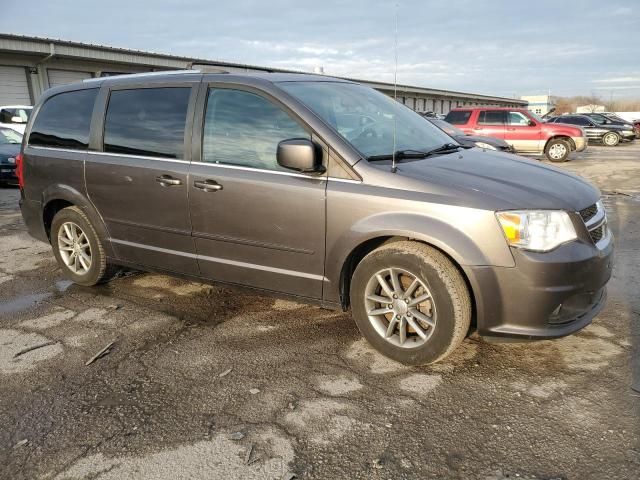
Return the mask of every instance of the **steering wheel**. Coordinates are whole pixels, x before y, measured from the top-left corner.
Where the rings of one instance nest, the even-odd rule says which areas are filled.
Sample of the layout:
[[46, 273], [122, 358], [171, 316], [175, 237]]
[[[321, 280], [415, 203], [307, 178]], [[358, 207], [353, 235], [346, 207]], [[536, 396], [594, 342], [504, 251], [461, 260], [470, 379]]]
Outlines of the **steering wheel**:
[[372, 121], [361, 127], [356, 135], [351, 139], [352, 141], [378, 139], [378, 134], [374, 128], [379, 122], [379, 121], [367, 116], [368, 117], [362, 117]]

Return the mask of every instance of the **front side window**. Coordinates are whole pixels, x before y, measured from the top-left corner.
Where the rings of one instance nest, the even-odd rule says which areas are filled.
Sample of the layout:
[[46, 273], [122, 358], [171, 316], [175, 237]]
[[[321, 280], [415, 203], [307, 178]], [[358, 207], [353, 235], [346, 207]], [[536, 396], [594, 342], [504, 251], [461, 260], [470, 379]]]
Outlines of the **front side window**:
[[229, 89], [211, 89], [208, 95], [203, 136], [203, 162], [236, 165], [260, 169], [289, 171], [278, 164], [276, 159], [277, 147], [280, 141], [297, 138], [311, 139], [306, 130], [284, 110], [261, 96], [246, 91]]
[[488, 110], [486, 111], [480, 111], [478, 119], [478, 124], [487, 125], [503, 125], [505, 122], [505, 112], [498, 110]]
[[528, 126], [530, 121], [530, 120], [527, 116], [520, 112], [514, 111], [508, 112], [508, 121], [509, 125], [522, 126]]
[[191, 87], [164, 87], [123, 90], [115, 90], [111, 92], [106, 114], [104, 130], [104, 152], [179, 159], [184, 158], [184, 136], [189, 99]]
[[94, 103], [99, 89], [86, 89], [61, 93], [47, 99], [40, 109], [32, 128], [29, 138], [29, 145], [84, 150], [88, 148], [91, 119]]
[[450, 137], [415, 112], [374, 89], [357, 84], [342, 82], [282, 82], [278, 85], [288, 93], [297, 98], [335, 130], [365, 157], [381, 155], [385, 156], [393, 153], [395, 144], [395, 150], [414, 150], [427, 151], [453, 141]]

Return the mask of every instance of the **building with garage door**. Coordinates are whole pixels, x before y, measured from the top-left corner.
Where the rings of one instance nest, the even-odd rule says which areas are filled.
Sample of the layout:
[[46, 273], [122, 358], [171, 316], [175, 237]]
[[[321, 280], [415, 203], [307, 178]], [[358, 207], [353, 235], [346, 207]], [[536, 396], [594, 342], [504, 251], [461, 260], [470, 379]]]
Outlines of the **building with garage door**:
[[[0, 105], [32, 105], [47, 88], [95, 77], [163, 70], [194, 68], [217, 68], [231, 72], [271, 71], [292, 72], [289, 70], [177, 56], [52, 39], [6, 34], [0, 34]], [[410, 108], [420, 112], [446, 113], [457, 106], [493, 106], [520, 107], [528, 105], [524, 100], [404, 85], [397, 85], [397, 99]], [[388, 83], [358, 80], [375, 88], [390, 96], [394, 96], [394, 86]]]

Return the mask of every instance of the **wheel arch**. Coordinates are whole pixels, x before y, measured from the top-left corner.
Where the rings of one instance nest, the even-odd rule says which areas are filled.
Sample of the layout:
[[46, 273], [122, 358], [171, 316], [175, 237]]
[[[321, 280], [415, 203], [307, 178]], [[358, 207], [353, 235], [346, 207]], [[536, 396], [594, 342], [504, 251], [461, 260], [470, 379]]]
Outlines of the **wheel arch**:
[[64, 208], [75, 206], [81, 209], [88, 218], [103, 242], [106, 254], [110, 257], [114, 256], [107, 228], [102, 218], [88, 198], [77, 190], [65, 185], [56, 184], [48, 187], [42, 194], [42, 221], [47, 237], [50, 242], [51, 232], [51, 224], [56, 214]]
[[562, 134], [556, 134], [547, 139], [547, 140], [544, 147], [544, 151], [546, 152], [548, 146], [552, 141], [557, 140], [562, 140], [568, 143], [572, 152], [576, 150], [576, 146], [575, 142], [570, 136]]
[[404, 241], [413, 241], [421, 243], [433, 248], [443, 254], [459, 272], [464, 280], [469, 293], [472, 309], [471, 326], [475, 327], [477, 323], [477, 318], [476, 295], [470, 279], [460, 263], [448, 252], [439, 247], [433, 243], [420, 238], [409, 236], [396, 235], [379, 236], [367, 239], [354, 247], [345, 260], [342, 266], [340, 276], [340, 301], [342, 309], [345, 311], [350, 307], [350, 290], [351, 280], [357, 266], [366, 255], [383, 245], [395, 242]]

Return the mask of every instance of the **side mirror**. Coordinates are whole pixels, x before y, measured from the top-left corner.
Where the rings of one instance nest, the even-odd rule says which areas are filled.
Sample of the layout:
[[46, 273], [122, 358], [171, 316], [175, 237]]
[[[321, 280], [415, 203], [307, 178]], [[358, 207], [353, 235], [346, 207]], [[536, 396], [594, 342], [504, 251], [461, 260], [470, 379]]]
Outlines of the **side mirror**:
[[308, 139], [298, 139], [292, 139], [284, 140], [278, 143], [277, 152], [277, 161], [279, 165], [285, 168], [305, 173], [321, 173], [325, 171], [322, 165], [322, 156], [319, 148]]
[[18, 116], [15, 116], [11, 117], [11, 123], [21, 124], [26, 123], [22, 118], [23, 117]]
[[529, 120], [528, 125], [529, 126], [537, 126], [536, 122], [532, 120]]

